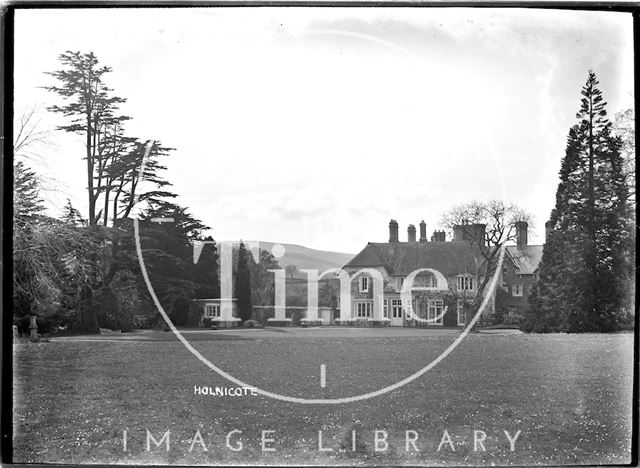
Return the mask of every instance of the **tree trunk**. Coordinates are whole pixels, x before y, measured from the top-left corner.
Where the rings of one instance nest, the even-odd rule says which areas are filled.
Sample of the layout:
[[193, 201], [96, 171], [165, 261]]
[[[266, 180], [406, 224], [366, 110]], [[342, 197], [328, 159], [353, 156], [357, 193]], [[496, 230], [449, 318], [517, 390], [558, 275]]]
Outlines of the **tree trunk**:
[[74, 330], [84, 333], [100, 333], [96, 312], [93, 303], [93, 293], [89, 285], [85, 282], [83, 282], [79, 289], [79, 303]]

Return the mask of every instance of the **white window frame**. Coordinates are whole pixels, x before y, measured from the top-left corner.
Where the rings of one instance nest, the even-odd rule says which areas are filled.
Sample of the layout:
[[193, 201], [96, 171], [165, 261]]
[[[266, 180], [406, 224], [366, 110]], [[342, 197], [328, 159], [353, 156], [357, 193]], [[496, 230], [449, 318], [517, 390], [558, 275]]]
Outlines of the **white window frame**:
[[369, 277], [364, 275], [360, 277], [359, 282], [359, 292], [363, 293], [364, 292], [369, 292]]
[[219, 318], [220, 316], [220, 305], [218, 304], [206, 304], [205, 306], [205, 310], [204, 317], [207, 318]]
[[389, 318], [389, 314], [388, 299], [383, 299], [383, 318]]
[[524, 290], [523, 285], [520, 283], [513, 283], [512, 286], [512, 296], [517, 297], [522, 297], [523, 295]]
[[464, 301], [458, 298], [457, 303], [457, 322], [458, 326], [464, 326], [465, 324], [466, 318], [464, 312]]
[[402, 318], [403, 316], [403, 311], [402, 300], [399, 298], [395, 299], [391, 299], [391, 316], [394, 318]]
[[475, 278], [470, 275], [458, 275], [456, 279], [456, 284], [457, 290], [462, 291], [469, 291], [471, 292], [475, 290]]
[[373, 305], [372, 301], [359, 301], [354, 303], [354, 307], [356, 314], [356, 318], [372, 318], [372, 313]]
[[427, 319], [429, 320], [434, 318], [440, 315], [439, 319], [436, 321], [431, 321], [427, 323], [431, 325], [443, 326], [443, 318], [442, 311], [443, 313], [444, 304], [443, 300], [429, 300], [427, 310]]

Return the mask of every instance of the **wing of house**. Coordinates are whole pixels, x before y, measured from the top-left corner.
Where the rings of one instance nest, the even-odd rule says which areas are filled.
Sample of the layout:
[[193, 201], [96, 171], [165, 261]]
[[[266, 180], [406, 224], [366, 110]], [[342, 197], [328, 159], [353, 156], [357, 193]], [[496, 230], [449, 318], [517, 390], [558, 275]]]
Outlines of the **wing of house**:
[[[484, 239], [485, 226], [481, 224], [462, 225], [454, 227], [454, 240], [447, 241], [444, 231], [435, 231], [429, 241], [426, 236], [426, 225], [423, 220], [420, 224], [420, 238], [416, 241], [415, 226], [409, 225], [406, 243], [399, 240], [397, 222], [393, 219], [389, 224], [389, 242], [371, 242], [342, 268], [352, 277], [350, 315], [351, 320], [383, 319], [396, 326], [403, 326], [420, 324], [420, 319], [427, 319], [427, 326], [464, 326], [463, 303], [471, 298], [478, 289], [478, 272], [483, 260], [476, 239]], [[518, 235], [517, 246], [508, 246], [499, 284], [510, 293], [509, 305], [515, 312], [527, 306], [528, 293], [534, 281], [542, 253], [542, 246], [527, 246], [527, 223], [522, 222], [517, 225]], [[407, 312], [408, 304], [403, 303], [400, 293], [405, 280], [411, 273], [422, 269], [431, 269], [442, 273], [447, 282], [447, 290], [413, 291], [411, 307], [419, 319], [412, 321]], [[374, 276], [379, 274], [383, 281], [382, 315], [377, 315], [373, 292]], [[422, 271], [413, 282], [414, 286], [432, 287], [436, 285], [435, 275], [428, 271]], [[492, 295], [488, 313], [494, 307]]]

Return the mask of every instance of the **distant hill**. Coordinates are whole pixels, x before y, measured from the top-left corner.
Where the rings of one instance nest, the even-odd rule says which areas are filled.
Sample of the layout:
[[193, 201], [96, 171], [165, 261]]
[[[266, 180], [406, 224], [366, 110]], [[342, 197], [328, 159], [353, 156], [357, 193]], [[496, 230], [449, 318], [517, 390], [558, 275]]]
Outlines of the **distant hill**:
[[[299, 270], [306, 269], [315, 269], [321, 272], [329, 268], [341, 268], [355, 256], [355, 254], [337, 252], [320, 250], [313, 249], [298, 245], [280, 243], [287, 250], [282, 258], [278, 259], [279, 267], [284, 268], [288, 265], [295, 265]], [[259, 241], [261, 248], [270, 251], [276, 243], [272, 242]]]

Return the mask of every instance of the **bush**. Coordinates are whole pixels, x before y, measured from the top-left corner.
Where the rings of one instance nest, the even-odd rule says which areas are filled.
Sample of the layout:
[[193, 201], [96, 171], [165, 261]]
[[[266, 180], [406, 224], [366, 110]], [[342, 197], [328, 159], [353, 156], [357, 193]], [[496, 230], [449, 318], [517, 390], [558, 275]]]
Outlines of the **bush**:
[[208, 328], [210, 328], [211, 327], [213, 322], [211, 318], [204, 318], [202, 322], [203, 327]]
[[522, 315], [514, 313], [510, 313], [504, 317], [503, 324], [506, 325], [520, 325], [524, 322], [524, 317]]
[[93, 304], [96, 309], [99, 327], [114, 330], [120, 330], [124, 332], [132, 331], [134, 327], [133, 307], [135, 307], [135, 298], [130, 298], [131, 289], [126, 277], [118, 277], [114, 280], [113, 287], [106, 287], [98, 291], [94, 296]]
[[256, 322], [255, 321], [250, 319], [250, 320], [245, 321], [243, 325], [243, 328], [254, 328], [256, 324]]
[[181, 327], [186, 325], [189, 316], [190, 306], [190, 301], [185, 298], [176, 299], [170, 312], [169, 317], [173, 323], [177, 327]]
[[195, 303], [190, 301], [188, 316], [186, 322], [186, 327], [195, 327], [199, 326], [202, 313], [202, 308]]
[[156, 318], [143, 315], [133, 315], [133, 329], [149, 329], [153, 328], [153, 323]]

